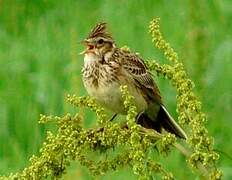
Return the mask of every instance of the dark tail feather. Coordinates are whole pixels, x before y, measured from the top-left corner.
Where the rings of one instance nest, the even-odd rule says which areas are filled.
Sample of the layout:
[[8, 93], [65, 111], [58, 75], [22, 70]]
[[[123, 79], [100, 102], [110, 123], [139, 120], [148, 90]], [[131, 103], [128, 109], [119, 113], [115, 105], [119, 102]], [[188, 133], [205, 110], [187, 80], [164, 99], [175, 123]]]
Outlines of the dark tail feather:
[[159, 111], [157, 119], [158, 121], [165, 130], [176, 135], [176, 136], [180, 138], [187, 139], [187, 136], [183, 129], [178, 125], [168, 112], [164, 106], [161, 106], [160, 111]]
[[176, 136], [180, 138], [187, 139], [187, 136], [184, 131], [175, 121], [168, 112], [164, 106], [160, 106], [160, 110], [158, 114], [157, 118], [155, 121], [149, 118], [148, 115], [142, 112], [143, 113], [138, 114], [137, 119], [137, 123], [141, 125], [146, 128], [153, 129], [154, 129], [158, 132], [162, 132], [161, 131], [162, 128], [171, 133], [176, 135]]

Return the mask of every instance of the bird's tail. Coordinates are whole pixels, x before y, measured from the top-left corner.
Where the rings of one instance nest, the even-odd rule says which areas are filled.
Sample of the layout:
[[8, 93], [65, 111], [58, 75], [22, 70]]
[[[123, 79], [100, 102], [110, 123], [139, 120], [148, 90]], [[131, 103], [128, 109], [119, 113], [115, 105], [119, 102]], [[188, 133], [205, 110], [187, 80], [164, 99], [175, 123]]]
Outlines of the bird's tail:
[[157, 120], [158, 120], [159, 123], [160, 121], [161, 126], [167, 131], [174, 134], [179, 137], [185, 139], [187, 139], [187, 136], [183, 129], [179, 126], [168, 112], [164, 106], [161, 106], [160, 110], [158, 114]]
[[165, 107], [161, 105], [156, 120], [154, 120], [150, 119], [146, 113], [141, 113], [137, 116], [137, 120], [138, 124], [139, 124], [146, 128], [154, 129], [160, 133], [162, 128], [166, 130], [166, 131], [176, 135], [176, 136], [180, 138], [187, 139], [187, 136], [183, 129], [178, 125], [168, 112]]

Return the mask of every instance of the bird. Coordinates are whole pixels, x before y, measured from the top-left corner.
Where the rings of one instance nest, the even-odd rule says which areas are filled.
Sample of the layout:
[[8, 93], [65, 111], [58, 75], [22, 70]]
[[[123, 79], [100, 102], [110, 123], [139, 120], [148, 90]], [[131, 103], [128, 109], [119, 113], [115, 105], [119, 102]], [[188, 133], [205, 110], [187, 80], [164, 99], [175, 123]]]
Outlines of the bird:
[[173, 134], [177, 137], [183, 139], [187, 139], [187, 136], [185, 132], [172, 117], [167, 110], [162, 100], [159, 89], [146, 65], [143, 60], [138, 54], [122, 48], [117, 47], [116, 43], [108, 29], [107, 23], [102, 22], [97, 24], [96, 24], [87, 36], [82, 42], [86, 48], [82, 53], [84, 56], [84, 63], [82, 69], [82, 77], [83, 83], [88, 94], [96, 99], [97, 102], [103, 107], [109, 110], [115, 114], [113, 118], [118, 114], [126, 115], [127, 111], [124, 106], [124, 102], [120, 88], [121, 86], [126, 85], [130, 93], [134, 98], [134, 103], [137, 109], [136, 122], [142, 126], [149, 129], [153, 129], [158, 132], [161, 133], [165, 131]]

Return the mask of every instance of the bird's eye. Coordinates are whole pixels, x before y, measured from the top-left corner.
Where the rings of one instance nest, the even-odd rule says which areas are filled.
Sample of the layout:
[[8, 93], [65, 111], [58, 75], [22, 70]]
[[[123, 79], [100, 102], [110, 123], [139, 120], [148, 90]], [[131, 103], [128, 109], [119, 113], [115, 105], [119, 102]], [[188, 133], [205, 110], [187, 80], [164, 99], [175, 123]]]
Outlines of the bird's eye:
[[101, 44], [105, 41], [103, 39], [99, 39], [98, 42], [98, 44]]

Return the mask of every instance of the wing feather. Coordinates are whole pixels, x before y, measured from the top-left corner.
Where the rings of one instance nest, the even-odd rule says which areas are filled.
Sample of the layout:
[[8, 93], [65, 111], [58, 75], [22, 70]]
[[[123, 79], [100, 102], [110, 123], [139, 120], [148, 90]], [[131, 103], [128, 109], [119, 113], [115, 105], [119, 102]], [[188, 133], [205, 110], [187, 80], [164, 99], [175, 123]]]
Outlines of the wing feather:
[[118, 54], [123, 53], [123, 54], [117, 56], [120, 57], [120, 62], [123, 68], [132, 76], [135, 81], [136, 85], [141, 91], [142, 95], [143, 93], [146, 99], [151, 99], [160, 104], [162, 104], [161, 95], [160, 97], [160, 92], [156, 84], [152, 78], [152, 76], [150, 72], [148, 70], [142, 59], [137, 55], [128, 51], [119, 50]]

